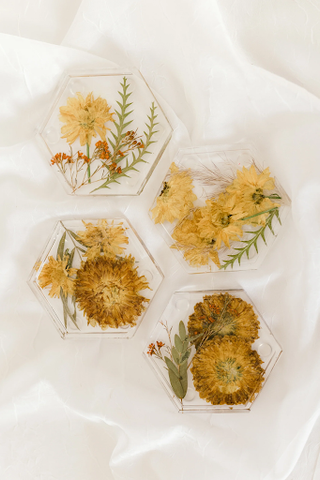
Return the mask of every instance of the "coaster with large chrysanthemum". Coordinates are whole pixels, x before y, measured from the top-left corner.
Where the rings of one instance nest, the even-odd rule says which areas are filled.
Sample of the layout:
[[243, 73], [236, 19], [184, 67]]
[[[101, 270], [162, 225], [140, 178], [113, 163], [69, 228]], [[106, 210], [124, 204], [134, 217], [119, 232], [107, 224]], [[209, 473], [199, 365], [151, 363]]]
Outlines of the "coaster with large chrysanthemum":
[[258, 338], [259, 323], [258, 318], [253, 309], [252, 305], [240, 298], [235, 297], [228, 293], [219, 293], [221, 294], [208, 295], [204, 296], [203, 301], [197, 303], [194, 307], [194, 312], [189, 316], [188, 327], [189, 335], [195, 338], [193, 342], [197, 349], [216, 336], [221, 337], [232, 335], [238, 337], [243, 338], [252, 343]]
[[260, 391], [264, 378], [264, 370], [261, 365], [262, 361], [259, 355], [245, 339], [233, 336], [226, 336], [221, 338], [216, 338], [209, 341], [194, 355], [191, 370], [193, 377], [193, 383], [201, 398], [214, 405], [234, 405], [245, 404], [253, 400], [254, 396]]
[[233, 295], [224, 291], [201, 292], [201, 291], [185, 291], [174, 292], [152, 334], [144, 353], [162, 385], [180, 412], [226, 412], [249, 411], [254, 400], [273, 369], [281, 354], [282, 349], [261, 316], [257, 317], [254, 307], [243, 290], [232, 291]]
[[[145, 275], [139, 273], [137, 265], [145, 265], [143, 270], [150, 279], [156, 278], [158, 272], [146, 258], [137, 262], [132, 253], [140, 254], [134, 245], [130, 244], [129, 239], [135, 238], [127, 222], [125, 227], [122, 221], [101, 219], [96, 221], [82, 221], [82, 230], [80, 221], [70, 222], [70, 227], [63, 225], [64, 232], [59, 240], [55, 257], [51, 255], [47, 256], [37, 275], [37, 286], [51, 299], [56, 299], [62, 302], [65, 330], [69, 331], [68, 318], [78, 330], [84, 329], [85, 320], [89, 328], [96, 327], [101, 330], [122, 328], [126, 330], [136, 326], [151, 299], [147, 291], [152, 291]], [[59, 311], [58, 305], [52, 300], [53, 309]], [[126, 255], [125, 251], [129, 246], [131, 253]], [[148, 264], [150, 269], [146, 268]]]

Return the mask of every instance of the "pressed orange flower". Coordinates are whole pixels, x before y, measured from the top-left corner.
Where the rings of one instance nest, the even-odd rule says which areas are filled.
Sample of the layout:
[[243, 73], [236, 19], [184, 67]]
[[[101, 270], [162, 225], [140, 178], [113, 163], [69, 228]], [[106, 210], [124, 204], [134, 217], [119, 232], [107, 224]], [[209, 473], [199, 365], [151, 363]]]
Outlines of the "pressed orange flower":
[[68, 258], [64, 258], [64, 260], [55, 260], [53, 256], [49, 256], [48, 261], [43, 267], [38, 277], [39, 287], [44, 288], [51, 285], [51, 288], [49, 294], [50, 297], [60, 297], [60, 288], [65, 295], [73, 295], [74, 291], [74, 279], [70, 278], [77, 273], [77, 269], [73, 268], [67, 268]]
[[71, 144], [80, 136], [80, 145], [91, 144], [92, 137], [100, 136], [103, 141], [106, 141], [106, 134], [107, 128], [104, 124], [109, 121], [114, 122], [113, 113], [110, 113], [110, 107], [105, 99], [99, 97], [95, 99], [91, 91], [84, 100], [83, 96], [79, 93], [77, 93], [77, 97], [69, 97], [67, 101], [67, 105], [60, 107], [60, 114], [59, 118], [61, 122], [65, 124], [61, 127], [62, 138], [66, 138], [68, 143]]
[[156, 201], [156, 206], [151, 210], [152, 214], [152, 217], [156, 223], [162, 223], [165, 221], [172, 223], [175, 219], [180, 220], [189, 213], [190, 209], [193, 208], [193, 203], [197, 198], [193, 191], [193, 186], [192, 179], [188, 171], [179, 171], [179, 168], [172, 162], [170, 169], [170, 178], [164, 182], [163, 188]]
[[87, 223], [83, 221], [86, 229], [85, 231], [78, 231], [77, 235], [83, 244], [88, 248], [84, 255], [89, 259], [92, 259], [101, 254], [101, 253], [108, 256], [120, 255], [125, 251], [125, 247], [120, 245], [125, 245], [129, 243], [128, 237], [125, 234], [125, 230], [121, 224], [114, 226], [114, 223], [108, 224], [107, 219], [99, 219], [97, 226], [89, 222]]

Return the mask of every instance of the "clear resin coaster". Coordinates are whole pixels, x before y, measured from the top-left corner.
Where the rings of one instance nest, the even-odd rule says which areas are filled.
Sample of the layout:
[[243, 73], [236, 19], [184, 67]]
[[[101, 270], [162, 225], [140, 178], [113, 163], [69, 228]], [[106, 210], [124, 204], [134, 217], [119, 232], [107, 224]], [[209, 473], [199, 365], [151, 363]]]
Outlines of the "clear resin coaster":
[[64, 220], [58, 222], [47, 245], [34, 266], [29, 281], [29, 285], [51, 318], [62, 338], [83, 336], [92, 337], [105, 337], [127, 339], [132, 337], [139, 326], [163, 278], [162, 273], [136, 232], [125, 218], [109, 218], [97, 220]]
[[160, 105], [140, 73], [116, 69], [109, 69], [103, 72], [84, 72], [67, 75], [62, 82], [56, 98], [45, 119], [38, 135], [48, 161], [69, 194], [84, 195], [139, 195], [143, 190], [171, 137], [172, 129]]
[[282, 349], [265, 322], [254, 306], [244, 290], [215, 290], [213, 291], [182, 291], [174, 293], [159, 320], [146, 345], [143, 354], [154, 372], [156, 377], [179, 412], [217, 413], [249, 412], [253, 403], [262, 392], [265, 383], [282, 353]]
[[231, 271], [255, 269], [259, 267], [275, 240], [288, 213], [290, 206], [290, 199], [268, 168], [262, 167], [257, 153], [251, 145], [237, 145], [194, 147], [180, 150], [170, 168], [150, 209], [150, 215], [164, 238], [188, 273], [204, 273], [225, 270]]

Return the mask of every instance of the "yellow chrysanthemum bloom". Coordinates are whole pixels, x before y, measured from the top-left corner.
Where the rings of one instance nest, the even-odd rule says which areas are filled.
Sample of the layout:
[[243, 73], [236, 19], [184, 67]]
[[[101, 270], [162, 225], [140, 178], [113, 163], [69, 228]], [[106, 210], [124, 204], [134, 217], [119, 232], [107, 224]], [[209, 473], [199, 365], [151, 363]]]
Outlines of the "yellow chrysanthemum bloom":
[[245, 339], [232, 336], [227, 336], [212, 340], [206, 343], [194, 356], [191, 371], [193, 375], [193, 383], [201, 398], [214, 405], [232, 405], [245, 404], [249, 401], [253, 400], [255, 396], [261, 389], [264, 378], [264, 370], [261, 366], [262, 360], [256, 351], [252, 350], [250, 344]]
[[198, 303], [194, 307], [194, 312], [189, 316], [188, 327], [189, 336], [191, 337], [202, 334], [202, 336], [198, 337], [192, 342], [197, 349], [207, 341], [212, 339], [217, 336], [221, 336], [230, 335], [244, 338], [251, 343], [255, 341], [258, 337], [259, 323], [258, 318], [253, 309], [252, 305], [237, 297], [232, 296], [228, 293], [221, 293], [208, 296], [204, 296], [203, 301]]
[[75, 294], [78, 307], [83, 311], [89, 324], [93, 326], [100, 325], [101, 329], [105, 330], [109, 327], [116, 328], [127, 325], [135, 325], [138, 318], [146, 308], [144, 304], [150, 301], [138, 293], [150, 287], [144, 276], [139, 276], [137, 270], [134, 266], [135, 259], [131, 256], [119, 258], [100, 256], [95, 259], [84, 262], [78, 271], [75, 289]]
[[189, 213], [189, 212], [193, 207], [193, 203], [197, 198], [193, 191], [193, 186], [192, 179], [188, 171], [180, 171], [173, 161], [170, 168], [170, 178], [164, 184], [161, 192], [156, 201], [156, 206], [151, 210], [153, 220], [154, 218], [155, 223], [162, 223], [165, 221], [172, 223], [175, 219], [180, 220]]
[[71, 144], [80, 136], [80, 145], [91, 144], [92, 137], [100, 136], [103, 141], [106, 141], [106, 131], [111, 129], [106, 128], [105, 123], [109, 121], [114, 122], [113, 113], [110, 113], [110, 107], [105, 99], [98, 97], [95, 100], [91, 91], [84, 100], [83, 96], [79, 93], [77, 93], [77, 97], [69, 97], [67, 101], [67, 105], [60, 107], [60, 113], [59, 120], [66, 125], [61, 127], [62, 138], [66, 138], [68, 143]]
[[[235, 196], [235, 201], [237, 204], [245, 213], [244, 218], [272, 208], [279, 207], [280, 205], [274, 202], [265, 194], [264, 190], [270, 191], [274, 190], [275, 186], [274, 179], [270, 175], [269, 168], [266, 168], [262, 173], [258, 174], [253, 164], [248, 170], [245, 166], [242, 170], [237, 170], [237, 177], [226, 189], [227, 192]], [[265, 213], [244, 222], [246, 223], [259, 224], [264, 225], [267, 217], [269, 213]]]
[[192, 266], [198, 267], [203, 265], [207, 265], [211, 259], [220, 268], [220, 263], [217, 251], [216, 250], [216, 240], [213, 238], [201, 238], [198, 229], [198, 223], [201, 218], [201, 213], [200, 209], [196, 209], [190, 218], [186, 218], [179, 224], [175, 228], [172, 234], [172, 238], [176, 242], [170, 247], [181, 251], [186, 261]]
[[111, 225], [109, 225], [106, 219], [101, 219], [96, 226], [89, 222], [87, 223], [83, 221], [86, 229], [85, 231], [78, 231], [77, 235], [79, 239], [87, 249], [86, 253], [84, 254], [88, 259], [92, 259], [103, 253], [104, 255], [109, 256], [121, 255], [126, 248], [120, 245], [129, 244], [128, 238], [125, 234], [125, 230], [122, 226], [122, 224], [115, 226], [112, 220]]
[[213, 199], [206, 201], [206, 206], [201, 208], [200, 207], [201, 217], [198, 223], [198, 227], [199, 235], [203, 238], [215, 238], [216, 241], [215, 248], [220, 249], [222, 241], [230, 249], [230, 240], [238, 241], [243, 234], [242, 228], [239, 225], [239, 220], [245, 215], [242, 209], [238, 205], [234, 196], [220, 194], [217, 201]]
[[64, 257], [64, 260], [55, 260], [53, 256], [48, 256], [48, 262], [43, 267], [40, 273], [38, 279], [39, 285], [42, 289], [50, 285], [51, 287], [49, 294], [50, 297], [55, 297], [60, 298], [60, 287], [65, 295], [73, 295], [74, 291], [74, 279], [70, 278], [77, 273], [77, 269], [73, 268], [67, 268], [68, 259]]

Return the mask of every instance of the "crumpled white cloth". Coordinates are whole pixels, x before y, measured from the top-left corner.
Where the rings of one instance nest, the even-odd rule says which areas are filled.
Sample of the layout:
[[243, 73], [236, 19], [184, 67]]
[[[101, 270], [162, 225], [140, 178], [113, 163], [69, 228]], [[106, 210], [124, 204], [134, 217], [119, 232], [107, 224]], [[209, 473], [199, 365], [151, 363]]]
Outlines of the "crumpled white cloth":
[[[0, 477], [6, 480], [215, 480], [320, 480], [319, 444], [320, 426], [320, 324], [320, 100], [320, 4], [314, 0], [281, 1], [243, 0], [163, 0], [159, 2], [147, 0], [90, 0], [0, 1], [0, 183], [1, 224], [0, 329]], [[259, 271], [187, 276], [148, 218], [147, 210], [178, 148], [193, 145], [230, 144], [244, 140], [254, 143], [291, 198], [293, 208], [278, 238]], [[115, 64], [139, 68], [160, 101], [174, 129], [173, 139], [140, 198], [74, 198], [66, 195], [35, 142], [35, 132], [54, 97], [60, 77], [68, 70], [107, 67]], [[285, 351], [249, 415], [178, 415], [140, 353], [172, 292], [181, 288], [209, 289], [244, 287]], [[166, 277], [136, 336], [131, 341], [86, 340], [62, 341], [25, 282], [57, 219], [103, 217], [124, 213], [145, 242]]]

